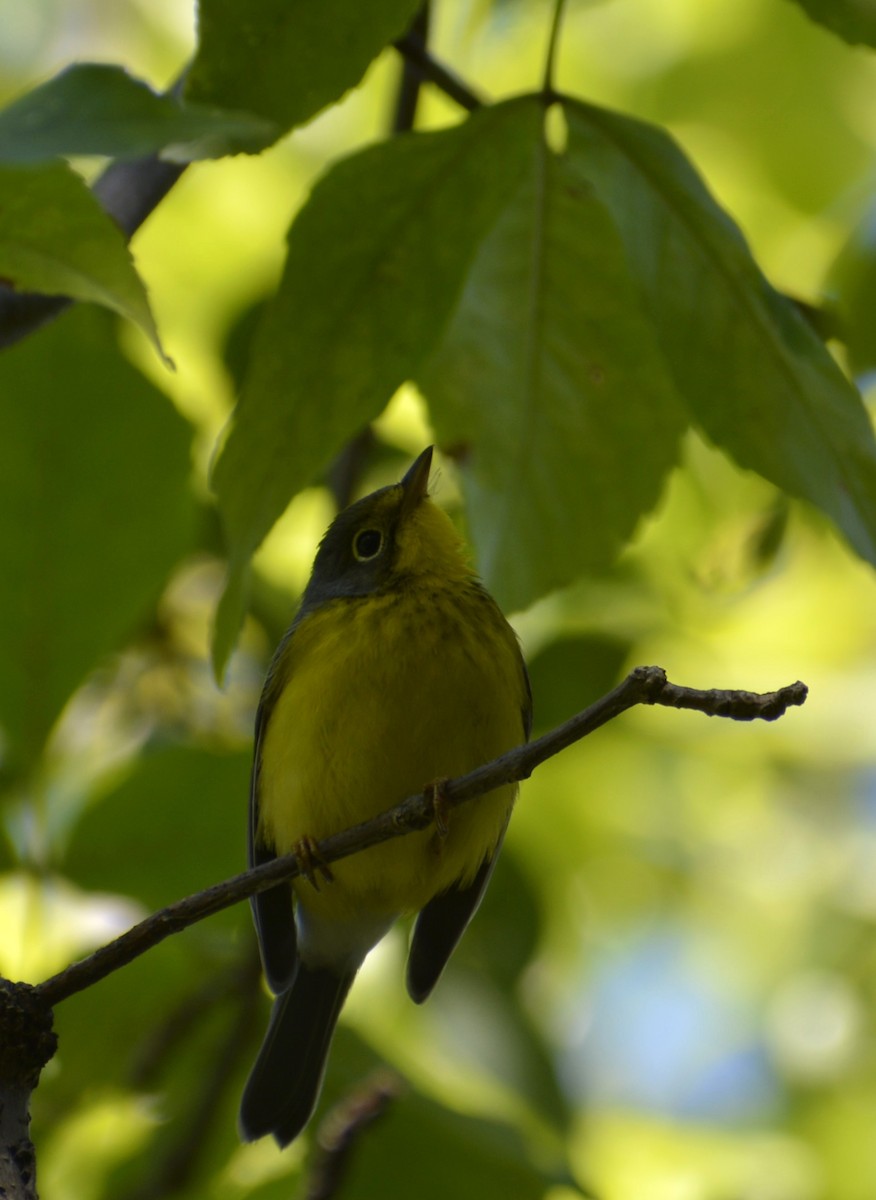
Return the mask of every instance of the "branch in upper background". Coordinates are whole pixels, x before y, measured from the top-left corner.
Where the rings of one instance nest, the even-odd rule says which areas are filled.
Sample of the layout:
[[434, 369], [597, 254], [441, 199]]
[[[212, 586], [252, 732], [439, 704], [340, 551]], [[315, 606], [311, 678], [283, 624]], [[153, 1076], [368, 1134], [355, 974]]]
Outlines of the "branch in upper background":
[[420, 74], [422, 78], [434, 84], [450, 98], [468, 111], [473, 111], [483, 106], [484, 102], [474, 91], [434, 57], [415, 33], [410, 31], [401, 38], [395, 41], [394, 46]]
[[[532, 742], [520, 746], [465, 775], [441, 784], [440, 805], [442, 813], [500, 786], [528, 778], [536, 767], [635, 705], [642, 704], [694, 709], [707, 715], [740, 720], [776, 720], [790, 707], [804, 704], [808, 688], [799, 682], [769, 694], [719, 690], [700, 691], [671, 684], [660, 667], [638, 667], [614, 690], [560, 726]], [[296, 855], [285, 855], [184, 899], [156, 913], [89, 956], [31, 989], [35, 997], [49, 1007], [93, 984], [143, 954], [165, 938], [252, 895], [302, 873]], [[406, 833], [428, 828], [435, 822], [436, 804], [435, 788], [428, 788], [378, 816], [323, 840], [317, 847], [318, 861], [327, 864]]]
[[[144, 158], [110, 164], [95, 183], [93, 190], [105, 210], [116, 222], [129, 239], [168, 193], [185, 169], [185, 164], [166, 163], [153, 154]], [[67, 297], [18, 292], [7, 285], [0, 285], [0, 348], [8, 347], [32, 333], [59, 315], [73, 302]]]
[[[392, 125], [392, 133], [399, 133], [413, 130], [421, 86], [424, 77], [420, 69], [408, 58], [402, 55], [402, 71], [398, 89], [396, 105]], [[430, 13], [430, 7], [428, 0], [422, 6], [413, 21], [407, 35], [421, 47], [424, 53], [427, 53]]]
[[152, 154], [139, 160], [111, 163], [95, 182], [93, 191], [106, 211], [117, 222], [128, 239], [132, 236], [169, 192], [186, 168], [187, 164], [167, 162]]

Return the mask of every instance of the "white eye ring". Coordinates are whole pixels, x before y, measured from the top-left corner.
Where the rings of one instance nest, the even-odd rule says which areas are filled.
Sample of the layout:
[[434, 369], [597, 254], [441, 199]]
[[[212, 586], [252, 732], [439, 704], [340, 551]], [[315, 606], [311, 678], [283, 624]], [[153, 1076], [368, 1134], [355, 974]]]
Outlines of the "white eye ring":
[[353, 553], [356, 559], [361, 562], [372, 560], [381, 552], [384, 542], [384, 537], [382, 531], [372, 528], [366, 528], [355, 535], [353, 542]]

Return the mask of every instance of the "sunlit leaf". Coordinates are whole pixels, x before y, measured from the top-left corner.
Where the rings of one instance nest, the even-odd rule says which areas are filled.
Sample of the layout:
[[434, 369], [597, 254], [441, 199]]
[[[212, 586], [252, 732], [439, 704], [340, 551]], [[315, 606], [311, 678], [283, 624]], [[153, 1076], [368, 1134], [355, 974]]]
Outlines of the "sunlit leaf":
[[575, 157], [580, 172], [611, 211], [679, 390], [693, 419], [715, 444], [792, 495], [808, 500], [830, 516], [862, 558], [876, 563], [876, 440], [861, 399], [795, 306], [768, 285], [735, 225], [715, 202], [678, 146], [659, 128], [590, 105], [568, 103], [569, 153]]
[[190, 430], [165, 398], [120, 356], [103, 315], [82, 308], [0, 356], [0, 553], [7, 585], [0, 589], [0, 714], [13, 760], [28, 763], [74, 689], [105, 654], [117, 648], [149, 611], [169, 572], [192, 543], [193, 503], [188, 489]]
[[589, 569], [609, 563], [659, 495], [664, 477], [674, 463], [684, 419], [665, 371], [656, 338], [643, 311], [612, 216], [588, 184], [574, 149], [556, 155], [543, 139], [540, 122], [530, 128], [529, 167], [509, 190], [501, 217], [475, 260], [460, 305], [434, 356], [419, 375], [441, 442], [464, 447], [461, 462], [478, 567], [504, 607], [519, 608]]
[[280, 135], [279, 127], [261, 117], [197, 105], [186, 105], [170, 95], [160, 95], [121, 68], [107, 64], [76, 64], [19, 98], [0, 113], [0, 159], [8, 163], [29, 164], [64, 155], [102, 155], [125, 159], [164, 151], [164, 156], [180, 161], [262, 149]]
[[144, 286], [137, 273], [120, 229], [102, 209], [80, 177], [62, 162], [32, 167], [0, 167], [0, 279], [17, 290], [65, 296], [105, 306], [138, 324], [161, 352]]
[[243, 7], [235, 0], [202, 0], [198, 6], [199, 49], [187, 79], [187, 93], [191, 99], [256, 113], [280, 124], [285, 130], [304, 122], [358, 84], [371, 60], [388, 44], [404, 32], [420, 5], [420, 0], [373, 0], [365, 5], [352, 0], [328, 0], [316, 5], [306, 0], [251, 0]]
[[252, 349], [252, 367], [213, 478], [232, 546], [232, 578], [219, 617], [215, 658], [222, 663], [238, 630], [244, 593], [241, 578], [249, 556], [294, 494], [328, 463], [346, 441], [381, 410], [398, 386], [413, 375], [439, 336], [460, 291], [472, 257], [525, 165], [540, 114], [530, 103], [511, 102], [477, 113], [459, 126], [439, 132], [401, 136], [338, 163], [320, 181], [290, 230], [286, 266], [277, 296], [268, 306]]

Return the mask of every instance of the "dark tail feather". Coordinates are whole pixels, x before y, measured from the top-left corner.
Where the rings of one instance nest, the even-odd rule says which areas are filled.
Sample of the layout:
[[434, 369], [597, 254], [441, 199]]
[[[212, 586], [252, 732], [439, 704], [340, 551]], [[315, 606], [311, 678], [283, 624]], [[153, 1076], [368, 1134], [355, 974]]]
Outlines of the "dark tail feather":
[[248, 1142], [272, 1133], [280, 1147], [289, 1144], [303, 1129], [313, 1112], [319, 1095], [332, 1035], [344, 1001], [356, 972], [340, 975], [323, 968], [311, 968], [300, 961], [292, 987], [275, 999], [267, 1032], [243, 1093], [239, 1119], [241, 1135]]

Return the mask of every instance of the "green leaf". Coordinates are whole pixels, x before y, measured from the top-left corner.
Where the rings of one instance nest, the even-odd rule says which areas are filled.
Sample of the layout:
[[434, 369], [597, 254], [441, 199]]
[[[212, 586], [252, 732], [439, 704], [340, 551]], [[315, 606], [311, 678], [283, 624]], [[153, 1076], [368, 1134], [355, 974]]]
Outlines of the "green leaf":
[[119, 355], [103, 315], [81, 308], [0, 356], [0, 553], [6, 585], [0, 591], [0, 723], [5, 727], [10, 757], [25, 765], [32, 759], [69, 696], [102, 657], [122, 644], [157, 599], [169, 572], [191, 545], [194, 509], [188, 486], [191, 431], [167, 400]]
[[35, 1126], [50, 1134], [64, 1113], [77, 1110], [86, 1094], [92, 1096], [103, 1086], [131, 1088], [131, 1073], [146, 1055], [157, 1029], [175, 1007], [184, 1005], [187, 998], [204, 982], [204, 959], [209, 956], [199, 926], [172, 937], [89, 988], [71, 996], [56, 1008], [55, 1027], [59, 1037], [58, 1072], [44, 1078], [34, 1110]]
[[[95, 799], [77, 823], [64, 860], [64, 871], [83, 889], [133, 896], [152, 911], [245, 869], [245, 824], [252, 753], [216, 753], [193, 747], [176, 746], [153, 751], [137, 759], [130, 774], [107, 793]], [[167, 853], [168, 846], [180, 848], [181, 853]], [[209, 819], [205, 819], [205, 805], [209, 803]]]
[[466, 445], [462, 468], [471, 531], [480, 572], [505, 608], [522, 608], [546, 592], [610, 562], [659, 495], [666, 474], [675, 461], [684, 418], [667, 377], [659, 348], [629, 273], [624, 248], [607, 210], [587, 183], [574, 149], [556, 155], [546, 144], [540, 122], [530, 128], [529, 167], [508, 190], [505, 208], [473, 265], [463, 297], [441, 344], [417, 379], [426, 395], [441, 442]]
[[753, 469], [790, 494], [808, 500], [827, 513], [862, 557], [876, 563], [876, 441], [861, 399], [795, 306], [773, 290], [755, 263], [740, 232], [713, 199], [679, 147], [661, 130], [636, 120], [577, 102], [566, 105], [570, 151], [592, 188], [612, 211], [675, 380], [692, 416], [708, 437], [744, 467]]
[[595, 632], [561, 636], [545, 645], [528, 664], [534, 700], [535, 732], [544, 732], [560, 724], [604, 695], [617, 685], [632, 648], [628, 642], [607, 634]]
[[187, 80], [188, 98], [256, 113], [279, 123], [286, 130], [304, 122], [358, 84], [370, 62], [387, 45], [403, 34], [420, 6], [420, 0], [371, 0], [366, 5], [354, 0], [324, 0], [318, 5], [309, 0], [249, 0], [243, 7], [238, 0], [201, 0], [198, 8], [199, 48]]
[[63, 162], [34, 167], [0, 167], [0, 278], [17, 290], [65, 296], [102, 305], [137, 323], [162, 354], [143, 283], [138, 276], [121, 231], [104, 211], [80, 177]]
[[827, 28], [851, 44], [865, 44], [871, 47], [876, 47], [876, 0], [794, 0], [811, 19]]
[[541, 1155], [532, 1154], [520, 1132], [510, 1124], [453, 1112], [416, 1093], [403, 1093], [361, 1140], [344, 1183], [344, 1194], [351, 1200], [364, 1200], [374, 1196], [374, 1181], [379, 1179], [381, 1200], [405, 1200], [415, 1193], [419, 1200], [443, 1200], [450, 1195], [456, 1200], [481, 1200], [487, 1196], [541, 1199], [552, 1185], [565, 1185], [572, 1194], [580, 1194], [564, 1168], [546, 1163]]
[[269, 304], [254, 343], [252, 367], [213, 477], [233, 551], [230, 590], [218, 616], [215, 654], [220, 663], [237, 633], [245, 591], [240, 581], [250, 555], [296, 491], [313, 479], [350, 437], [380, 412], [399, 384], [412, 377], [440, 335], [462, 288], [469, 263], [524, 166], [540, 116], [533, 103], [510, 102], [475, 114], [459, 126], [438, 132], [404, 135], [368, 149], [334, 166], [316, 187], [290, 230], [286, 267], [276, 298]]
[[64, 155], [101, 155], [125, 159], [163, 152], [163, 157], [176, 161], [215, 157], [230, 153], [259, 151], [277, 139], [281, 132], [278, 126], [262, 117], [196, 105], [186, 105], [172, 96], [158, 94], [119, 67], [106, 64], [75, 64], [0, 111], [0, 159], [9, 163], [30, 164]]

